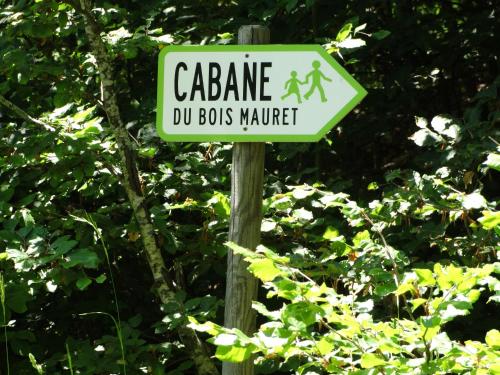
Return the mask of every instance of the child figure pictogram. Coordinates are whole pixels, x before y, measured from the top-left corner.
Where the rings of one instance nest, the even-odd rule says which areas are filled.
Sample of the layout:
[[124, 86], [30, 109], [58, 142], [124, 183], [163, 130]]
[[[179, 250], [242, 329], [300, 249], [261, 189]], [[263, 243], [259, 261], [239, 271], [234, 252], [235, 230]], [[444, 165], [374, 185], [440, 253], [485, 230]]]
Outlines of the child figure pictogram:
[[296, 71], [292, 71], [290, 75], [291, 76], [289, 80], [285, 82], [285, 88], [286, 90], [288, 86], [288, 90], [286, 94], [281, 97], [281, 100], [283, 100], [294, 93], [297, 97], [298, 103], [302, 103], [300, 92], [299, 85], [305, 84], [307, 82], [301, 82], [297, 77], [297, 73]]
[[309, 81], [309, 78], [312, 77], [312, 83], [310, 88], [304, 97], [307, 101], [317, 88], [321, 97], [322, 103], [327, 101], [321, 82], [322, 79], [328, 82], [332, 82], [332, 80], [324, 75], [319, 69], [321, 63], [317, 60], [312, 62], [313, 70], [309, 72], [306, 76], [306, 85]]

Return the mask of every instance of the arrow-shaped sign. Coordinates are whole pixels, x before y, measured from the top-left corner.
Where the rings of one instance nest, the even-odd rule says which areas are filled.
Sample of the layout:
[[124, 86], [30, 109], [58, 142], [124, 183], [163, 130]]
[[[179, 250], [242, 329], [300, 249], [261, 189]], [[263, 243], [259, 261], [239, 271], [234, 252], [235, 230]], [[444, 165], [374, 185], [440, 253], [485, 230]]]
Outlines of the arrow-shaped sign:
[[157, 131], [165, 141], [182, 141], [289, 142], [304, 142], [317, 141], [345, 116], [366, 95], [366, 91], [319, 45], [238, 45], [234, 46], [168, 46], [161, 51], [159, 58], [157, 119]]

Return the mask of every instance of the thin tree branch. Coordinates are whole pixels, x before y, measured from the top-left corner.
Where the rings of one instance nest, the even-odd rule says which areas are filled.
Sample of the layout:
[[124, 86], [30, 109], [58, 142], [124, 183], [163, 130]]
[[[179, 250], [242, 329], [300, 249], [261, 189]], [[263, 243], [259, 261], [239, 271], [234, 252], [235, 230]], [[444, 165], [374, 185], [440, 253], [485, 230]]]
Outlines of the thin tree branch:
[[56, 129], [46, 123], [32, 117], [27, 113], [19, 107], [10, 101], [2, 95], [0, 95], [0, 105], [2, 105], [16, 114], [20, 118], [28, 122], [44, 127], [48, 131], [52, 132]]

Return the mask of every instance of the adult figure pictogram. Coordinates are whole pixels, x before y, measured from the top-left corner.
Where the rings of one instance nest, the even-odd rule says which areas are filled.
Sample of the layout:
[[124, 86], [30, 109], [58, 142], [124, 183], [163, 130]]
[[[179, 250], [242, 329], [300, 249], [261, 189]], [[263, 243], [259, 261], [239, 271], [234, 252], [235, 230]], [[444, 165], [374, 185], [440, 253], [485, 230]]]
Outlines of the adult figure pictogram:
[[317, 88], [319, 92], [321, 97], [322, 103], [327, 101], [321, 82], [322, 79], [328, 82], [332, 82], [332, 80], [324, 75], [319, 69], [320, 65], [320, 61], [316, 60], [312, 62], [313, 70], [309, 72], [306, 76], [306, 85], [311, 77], [312, 83], [310, 88], [308, 92], [303, 96], [307, 100]]

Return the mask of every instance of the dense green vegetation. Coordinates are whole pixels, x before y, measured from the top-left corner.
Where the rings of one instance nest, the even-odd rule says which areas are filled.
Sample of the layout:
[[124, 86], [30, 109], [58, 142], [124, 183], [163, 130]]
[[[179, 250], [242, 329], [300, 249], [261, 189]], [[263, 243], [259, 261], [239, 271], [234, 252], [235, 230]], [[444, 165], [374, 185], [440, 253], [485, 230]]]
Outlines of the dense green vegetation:
[[[337, 1], [315, 0], [216, 0], [95, 1], [93, 12], [77, 1], [34, 0], [0, 1], [0, 374], [197, 374], [192, 351], [185, 333], [196, 330], [211, 354], [222, 360], [244, 360], [254, 353], [259, 374], [500, 374], [499, 292], [500, 184], [500, 80], [498, 3], [493, 0], [408, 1], [386, 0]], [[227, 243], [230, 181], [231, 143], [164, 143], [155, 133], [157, 56], [166, 44], [233, 44], [239, 26], [254, 23], [268, 25], [273, 43], [321, 43], [369, 92], [365, 100], [319, 143], [267, 144], [262, 245], [256, 254]], [[263, 282], [256, 306], [260, 328], [253, 337], [222, 328], [226, 253], [230, 247], [248, 257], [251, 272]], [[103, 59], [85, 27], [95, 19], [113, 77], [124, 133], [117, 126], [102, 84]], [[140, 212], [146, 212], [154, 228], [155, 242], [166, 264], [166, 272], [154, 273]], [[126, 174], [135, 170], [123, 160], [136, 162], [140, 177], [128, 191]], [[140, 204], [131, 199], [144, 196]]]

